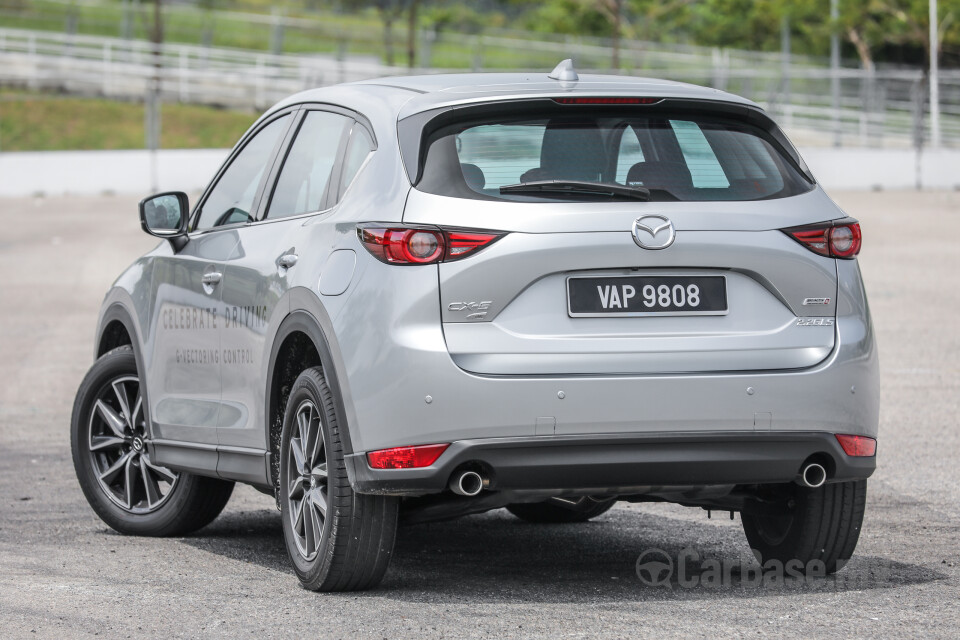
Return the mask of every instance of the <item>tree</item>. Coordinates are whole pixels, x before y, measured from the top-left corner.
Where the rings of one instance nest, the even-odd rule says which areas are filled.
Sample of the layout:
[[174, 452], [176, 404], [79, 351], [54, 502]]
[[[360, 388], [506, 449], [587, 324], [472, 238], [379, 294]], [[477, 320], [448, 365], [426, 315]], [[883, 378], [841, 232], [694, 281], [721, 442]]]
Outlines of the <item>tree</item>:
[[[929, 23], [928, 0], [841, 0], [840, 25], [843, 29], [849, 42], [854, 46], [865, 68], [871, 68], [877, 55], [882, 54], [885, 59], [901, 62], [922, 62], [929, 65]], [[945, 53], [956, 55], [960, 47], [960, 30], [957, 23], [957, 17], [960, 12], [960, 0], [939, 0], [939, 37]]]
[[421, 0], [373, 0], [369, 2], [357, 2], [361, 5], [371, 5], [376, 8], [383, 24], [384, 32], [385, 59], [387, 65], [391, 66], [395, 65], [395, 57], [393, 37], [393, 26], [406, 12], [407, 18], [407, 28], [406, 49], [408, 66], [412, 68], [416, 66], [418, 19]]

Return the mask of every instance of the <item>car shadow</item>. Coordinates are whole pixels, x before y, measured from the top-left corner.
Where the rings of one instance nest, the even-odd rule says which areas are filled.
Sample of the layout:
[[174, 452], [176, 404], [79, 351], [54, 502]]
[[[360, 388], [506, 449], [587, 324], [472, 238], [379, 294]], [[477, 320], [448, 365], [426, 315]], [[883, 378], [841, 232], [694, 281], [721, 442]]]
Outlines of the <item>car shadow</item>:
[[[355, 597], [377, 596], [402, 601], [440, 603], [509, 601], [555, 603], [590, 601], [599, 602], [760, 597], [788, 593], [839, 592], [891, 588], [946, 579], [946, 575], [919, 565], [893, 561], [883, 557], [856, 555], [837, 575], [824, 577], [794, 577], [777, 570], [761, 574], [739, 527], [722, 527], [617, 508], [594, 521], [580, 524], [538, 525], [522, 522], [503, 510], [442, 522], [400, 527], [390, 569], [379, 589]], [[228, 513], [193, 536], [181, 539], [184, 544], [241, 562], [251, 563], [286, 574], [292, 572], [283, 542], [280, 515], [271, 509]], [[638, 572], [638, 559], [660, 556], [670, 564], [670, 571], [652, 579], [648, 571]]]

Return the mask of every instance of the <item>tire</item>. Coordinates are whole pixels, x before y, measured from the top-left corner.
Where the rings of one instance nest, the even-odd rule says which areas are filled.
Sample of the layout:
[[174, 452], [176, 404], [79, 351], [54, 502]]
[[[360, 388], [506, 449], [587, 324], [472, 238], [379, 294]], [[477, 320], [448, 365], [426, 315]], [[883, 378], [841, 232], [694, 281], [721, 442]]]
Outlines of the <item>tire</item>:
[[302, 372], [291, 388], [285, 412], [280, 445], [280, 481], [279, 492], [284, 538], [289, 557], [302, 586], [312, 591], [352, 591], [373, 588], [381, 582], [392, 556], [398, 518], [399, 498], [359, 494], [353, 491], [346, 473], [339, 421], [334, 408], [333, 395], [319, 366]]
[[741, 519], [748, 542], [761, 564], [775, 559], [784, 564], [790, 561], [799, 561], [806, 572], [810, 572], [814, 561], [822, 562], [827, 574], [831, 574], [843, 567], [853, 554], [858, 541], [865, 509], [867, 480], [853, 481], [827, 484], [815, 489], [801, 487], [793, 484], [775, 486], [776, 497], [792, 506], [790, 515], [771, 517], [742, 514]]
[[71, 419], [71, 448], [76, 475], [85, 497], [98, 516], [109, 526], [120, 533], [144, 536], [178, 536], [197, 530], [213, 521], [228, 503], [234, 483], [170, 470], [151, 463], [148, 447], [150, 437], [146, 430], [146, 407], [142, 400], [135, 356], [130, 346], [121, 346], [105, 354], [96, 361], [84, 378], [77, 393]]
[[616, 502], [615, 498], [601, 503], [588, 498], [582, 498], [575, 505], [563, 506], [551, 500], [538, 503], [524, 503], [508, 505], [506, 508], [510, 513], [524, 521], [532, 523], [573, 523], [584, 522], [601, 515], [611, 509]]

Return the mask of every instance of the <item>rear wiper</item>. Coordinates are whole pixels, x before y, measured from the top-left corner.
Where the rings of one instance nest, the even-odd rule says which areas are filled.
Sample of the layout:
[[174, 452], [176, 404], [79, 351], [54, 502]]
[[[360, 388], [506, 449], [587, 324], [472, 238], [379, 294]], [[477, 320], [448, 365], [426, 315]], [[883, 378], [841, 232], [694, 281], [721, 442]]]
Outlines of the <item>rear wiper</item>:
[[596, 194], [615, 196], [622, 196], [645, 201], [650, 201], [650, 190], [643, 187], [635, 187], [617, 184], [586, 181], [562, 180], [539, 180], [515, 184], [501, 186], [499, 190], [501, 194], [514, 193], [573, 193]]

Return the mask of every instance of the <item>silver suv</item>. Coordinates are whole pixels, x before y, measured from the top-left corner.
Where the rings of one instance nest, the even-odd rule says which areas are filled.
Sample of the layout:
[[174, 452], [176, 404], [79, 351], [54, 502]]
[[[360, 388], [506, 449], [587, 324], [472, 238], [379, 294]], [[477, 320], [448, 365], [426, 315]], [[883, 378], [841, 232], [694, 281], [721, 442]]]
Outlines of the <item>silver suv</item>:
[[762, 562], [796, 562], [807, 570], [836, 571], [854, 552], [864, 511], [867, 478], [875, 470], [879, 361], [858, 262], [861, 228], [829, 199], [781, 131], [756, 104], [723, 92], [678, 83], [626, 77], [579, 76], [567, 60], [551, 74], [444, 75], [373, 80], [302, 92], [269, 109], [243, 137], [191, 212], [184, 193], [163, 193], [140, 202], [142, 229], [165, 240], [121, 275], [104, 300], [96, 336], [95, 363], [79, 389], [72, 418], [73, 457], [80, 483], [93, 509], [116, 531], [142, 535], [177, 535], [202, 527], [218, 516], [238, 480], [277, 497], [288, 555], [303, 586], [317, 590], [359, 590], [377, 585], [389, 566], [397, 525], [503, 508], [535, 523], [577, 523], [602, 514], [617, 501], [661, 501], [740, 513], [747, 539]]

